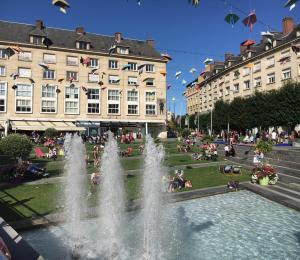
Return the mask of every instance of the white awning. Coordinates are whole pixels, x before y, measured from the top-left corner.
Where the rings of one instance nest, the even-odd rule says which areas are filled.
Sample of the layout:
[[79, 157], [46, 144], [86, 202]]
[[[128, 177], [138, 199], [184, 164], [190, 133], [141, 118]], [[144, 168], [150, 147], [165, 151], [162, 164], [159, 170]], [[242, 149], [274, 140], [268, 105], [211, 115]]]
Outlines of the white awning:
[[11, 120], [10, 123], [12, 127], [12, 130], [36, 131], [44, 131], [48, 128], [53, 128], [57, 130], [58, 131], [83, 131], [87, 130], [83, 127], [79, 127], [74, 124], [75, 123], [70, 122], [66, 122], [60, 121], [61, 122], [43, 121], [31, 121], [23, 120], [19, 121], [15, 120]]

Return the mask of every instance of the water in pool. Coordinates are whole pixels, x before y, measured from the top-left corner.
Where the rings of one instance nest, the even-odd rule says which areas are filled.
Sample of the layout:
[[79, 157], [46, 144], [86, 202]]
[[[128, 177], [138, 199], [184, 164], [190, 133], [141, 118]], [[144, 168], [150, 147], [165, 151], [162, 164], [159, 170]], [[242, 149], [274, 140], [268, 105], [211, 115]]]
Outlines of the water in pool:
[[[161, 232], [161, 252], [158, 258], [171, 260], [180, 259], [186, 260], [203, 259], [300, 259], [300, 213], [280, 205], [248, 191], [230, 193], [166, 205], [163, 210]], [[65, 226], [54, 226], [47, 228], [24, 232], [23, 237], [46, 259], [70, 259], [65, 245]], [[127, 215], [128, 224], [125, 231], [126, 249], [122, 259], [142, 259], [139, 249], [143, 241], [138, 235], [143, 227], [142, 218], [140, 212], [132, 212]], [[86, 229], [86, 234], [90, 234], [88, 243], [89, 247], [86, 251], [84, 259], [99, 259], [93, 252], [97, 245], [96, 236], [97, 232], [97, 221], [93, 219], [83, 221]]]

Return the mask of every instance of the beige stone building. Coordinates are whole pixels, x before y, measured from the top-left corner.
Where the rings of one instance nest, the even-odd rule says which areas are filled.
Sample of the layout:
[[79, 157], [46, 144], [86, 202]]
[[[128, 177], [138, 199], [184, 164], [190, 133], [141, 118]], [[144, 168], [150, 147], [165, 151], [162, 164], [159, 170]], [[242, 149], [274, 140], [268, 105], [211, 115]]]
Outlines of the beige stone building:
[[156, 135], [164, 130], [166, 118], [166, 60], [155, 50], [153, 40], [142, 41], [138, 40], [124, 39], [120, 32], [112, 36], [104, 36], [85, 32], [83, 27], [78, 27], [73, 31], [46, 27], [41, 20], [37, 20], [35, 25], [31, 25], [0, 21], [0, 118], [2, 130], [6, 131], [27, 131], [38, 130], [42, 131], [49, 127], [53, 127], [60, 131], [68, 131], [87, 130], [88, 134], [99, 132], [109, 128], [115, 130], [120, 128], [141, 129], [144, 133], [150, 132]]
[[300, 81], [300, 23], [295, 27], [292, 18], [284, 18], [282, 22], [283, 32], [268, 32], [262, 33], [262, 38], [260, 42], [256, 44], [251, 40], [244, 41], [240, 47], [240, 54], [236, 56], [229, 54], [225, 54], [225, 62], [214, 62], [205, 66], [205, 72], [194, 81], [188, 84], [184, 93], [186, 98], [187, 110], [187, 114], [191, 115], [195, 113], [206, 113], [212, 110], [216, 101], [221, 99], [230, 103], [235, 97], [242, 97], [246, 98], [258, 91], [268, 91], [279, 88], [289, 80]]

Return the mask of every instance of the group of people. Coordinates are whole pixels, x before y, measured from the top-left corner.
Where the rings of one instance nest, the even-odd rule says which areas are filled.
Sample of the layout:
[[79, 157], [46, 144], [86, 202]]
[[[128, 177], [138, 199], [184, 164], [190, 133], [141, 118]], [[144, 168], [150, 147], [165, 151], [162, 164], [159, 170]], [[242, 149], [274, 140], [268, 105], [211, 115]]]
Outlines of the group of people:
[[173, 177], [169, 176], [164, 176], [162, 177], [163, 191], [166, 192], [173, 192], [179, 189], [179, 190], [185, 188], [192, 188], [192, 182], [189, 180], [185, 179], [183, 170], [175, 170], [174, 175]]

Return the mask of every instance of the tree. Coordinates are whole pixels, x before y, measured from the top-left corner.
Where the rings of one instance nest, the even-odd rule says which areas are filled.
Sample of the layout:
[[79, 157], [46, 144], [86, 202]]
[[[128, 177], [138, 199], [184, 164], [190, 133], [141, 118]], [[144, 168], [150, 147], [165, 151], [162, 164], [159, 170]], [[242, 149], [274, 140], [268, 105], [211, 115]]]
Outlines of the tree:
[[44, 136], [47, 138], [53, 138], [57, 136], [58, 134], [56, 129], [52, 128], [47, 128], [45, 131]]
[[32, 149], [32, 145], [28, 137], [23, 135], [17, 134], [12, 134], [3, 138], [0, 142], [0, 149], [3, 154], [10, 156], [17, 160], [18, 157], [27, 158], [29, 155]]

